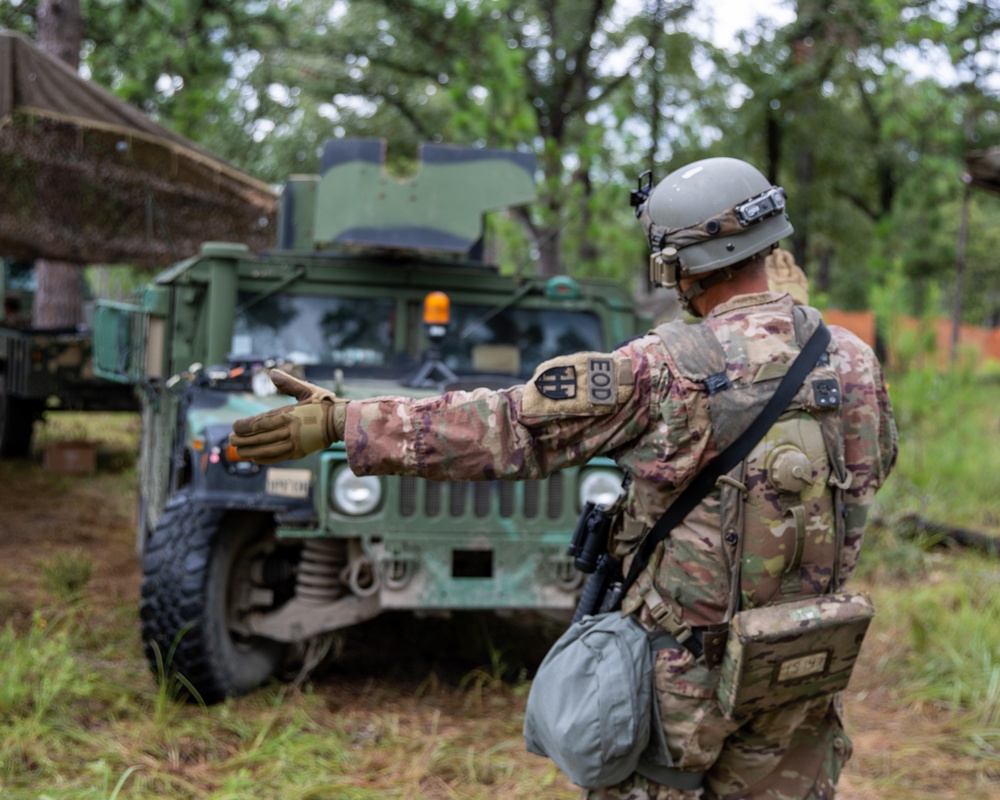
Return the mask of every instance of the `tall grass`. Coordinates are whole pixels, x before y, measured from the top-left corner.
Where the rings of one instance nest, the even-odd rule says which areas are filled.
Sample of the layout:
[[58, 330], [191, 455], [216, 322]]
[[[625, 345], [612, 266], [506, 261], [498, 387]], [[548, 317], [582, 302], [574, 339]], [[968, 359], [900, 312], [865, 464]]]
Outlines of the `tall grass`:
[[900, 448], [897, 468], [879, 499], [879, 507], [898, 516], [914, 513], [955, 526], [1000, 533], [1000, 442], [1000, 380], [990, 375], [976, 375], [969, 372], [940, 373], [928, 368], [891, 376], [890, 391], [900, 436]]
[[503, 669], [499, 651], [491, 651], [490, 664], [472, 671], [468, 680], [429, 681], [418, 677], [399, 688], [350, 675], [343, 689], [336, 677], [319, 686], [268, 686], [250, 696], [207, 707], [182, 702], [156, 683], [144, 664], [136, 631], [109, 649], [94, 635], [120, 623], [117, 614], [107, 616], [86, 596], [59, 620], [38, 614], [29, 630], [16, 631], [9, 625], [0, 637], [0, 796], [14, 800], [44, 800], [148, 798], [297, 798], [374, 800], [378, 798], [540, 798], [568, 800], [577, 794], [549, 763], [524, 754], [520, 731], [523, 691], [494, 677]]
[[1000, 762], [1000, 625], [1000, 562], [993, 556], [943, 546], [939, 538], [914, 536], [906, 520], [915, 514], [947, 527], [970, 528], [990, 536], [1000, 536], [1000, 432], [1000, 405], [995, 401], [1000, 384], [993, 375], [961, 370], [948, 373], [917, 367], [891, 377], [891, 394], [900, 435], [898, 466], [880, 496], [857, 576], [876, 596], [878, 611], [875, 625], [885, 649], [878, 665], [900, 702], [921, 706], [927, 703], [949, 715], [954, 724], [952, 747], [994, 764]]

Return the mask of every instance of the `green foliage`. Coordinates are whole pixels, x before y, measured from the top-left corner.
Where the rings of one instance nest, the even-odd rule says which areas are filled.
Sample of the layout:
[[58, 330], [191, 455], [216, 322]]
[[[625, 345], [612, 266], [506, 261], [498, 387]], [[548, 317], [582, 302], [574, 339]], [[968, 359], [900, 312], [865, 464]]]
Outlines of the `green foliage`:
[[76, 549], [68, 552], [61, 551], [56, 553], [47, 563], [42, 564], [41, 568], [44, 578], [44, 585], [56, 598], [68, 603], [79, 599], [93, 575], [93, 565], [91, 560], [82, 550]]
[[177, 648], [190, 626], [186, 626], [172, 643], [168, 652], [164, 655], [155, 641], [150, 641], [150, 646], [153, 650], [156, 664], [154, 671], [157, 687], [153, 717], [156, 727], [162, 731], [171, 721], [180, 708], [180, 704], [187, 698], [193, 698], [200, 707], [206, 708], [204, 701], [189, 679], [173, 667], [173, 658]]
[[[68, 697], [87, 697], [91, 682], [80, 674], [79, 666], [72, 655], [72, 645], [68, 633], [59, 618], [52, 619], [36, 611], [29, 630], [23, 634], [17, 633], [9, 623], [0, 633], [0, 649], [5, 655], [0, 661], [0, 723], [2, 727], [16, 729], [19, 724], [40, 724], [51, 718], [60, 704], [65, 702]], [[0, 765], [11, 762], [8, 758], [17, 747], [17, 739], [6, 738], [0, 741], [0, 757]]]
[[1000, 594], [996, 572], [982, 558], [949, 556], [947, 568], [940, 558], [935, 562], [936, 569], [930, 570], [912, 584], [910, 591], [898, 593], [883, 602], [880, 611], [902, 620], [910, 629], [906, 668], [913, 682], [906, 691], [914, 699], [931, 700], [955, 709], [968, 709], [983, 727], [994, 731], [994, 736], [1000, 737], [1000, 631], [994, 623], [1000, 613]]
[[[121, 624], [94, 608], [79, 608], [69, 618], [53, 621], [37, 613], [29, 630], [16, 631], [9, 625], [0, 635], [0, 793], [6, 798], [51, 798], [55, 800], [130, 797], [229, 798], [256, 796], [299, 798], [374, 798], [432, 796], [429, 787], [451, 786], [451, 795], [474, 798], [570, 798], [576, 795], [554, 768], [524, 753], [518, 716], [523, 697], [501, 680], [506, 667], [500, 645], [490, 648], [490, 667], [470, 673], [467, 688], [437, 684], [419, 692], [421, 699], [356, 676], [331, 680], [321, 690], [280, 687], [210, 707], [178, 702], [159, 689], [142, 665], [141, 649], [134, 635], [107, 648], [109, 630]], [[97, 637], [83, 636], [86, 627], [97, 628]], [[133, 602], [122, 608], [134, 615]]]
[[961, 372], [942, 374], [930, 366], [892, 376], [890, 391], [900, 436], [900, 451], [896, 471], [880, 497], [880, 504], [894, 515], [916, 512], [930, 519], [987, 531], [1000, 529], [1000, 451], [982, 443], [994, 441], [1000, 429], [1000, 412], [995, 404], [996, 381]]
[[[954, 707], [972, 709], [983, 725], [1000, 729], [1000, 637], [993, 622], [1000, 611], [999, 593], [995, 576], [987, 577], [977, 571], [966, 582], [949, 584], [949, 592], [936, 591], [932, 597], [925, 592], [914, 593], [911, 621], [915, 629], [914, 671], [922, 684], [914, 693], [918, 696], [945, 702]], [[941, 674], [952, 674], [955, 679], [945, 685], [940, 679]], [[944, 618], [933, 612], [943, 606], [949, 611]]]
[[[422, 140], [531, 150], [539, 157], [539, 203], [496, 228], [501, 239], [492, 248], [506, 268], [522, 263], [525, 244], [536, 252], [533, 269], [631, 279], [645, 262], [644, 244], [628, 209], [627, 194], [640, 170], [652, 167], [658, 179], [675, 166], [713, 154], [747, 158], [787, 189], [795, 235], [786, 243], [812, 279], [813, 290], [841, 308], [865, 308], [898, 267], [905, 284], [898, 311], [950, 313], [956, 302], [954, 271], [966, 152], [1000, 142], [1000, 98], [991, 82], [1000, 18], [996, 4], [961, 0], [955, 3], [796, 0], [794, 20], [779, 27], [763, 20], [744, 32], [738, 52], [722, 52], [694, 29], [693, 4], [684, 0], [514, 2], [510, 0], [370, 0], [266, 0], [241, 4], [186, 0], [80, 0], [85, 21], [83, 71], [101, 84], [223, 157], [276, 184], [292, 173], [318, 172], [320, 146], [327, 137], [372, 136], [388, 139], [394, 170], [411, 173]], [[962, 308], [964, 320], [979, 325], [1000, 319], [998, 200], [976, 191], [971, 208]], [[39, 0], [15, 0], [0, 8], [0, 24], [33, 35]]]
[[[1000, 596], [995, 558], [946, 546], [939, 535], [913, 534], [915, 517], [956, 528], [963, 527], [1000, 537], [1000, 453], [983, 443], [994, 441], [1000, 429], [1000, 411], [995, 403], [996, 381], [960, 369], [946, 375], [929, 365], [891, 374], [890, 392], [901, 439], [897, 467], [878, 497], [875, 521], [859, 564], [857, 578], [880, 588], [877, 599], [879, 616], [897, 629], [906, 676], [899, 684], [907, 699], [932, 701], [953, 709], [966, 709], [973, 715], [978, 732], [972, 738], [994, 749], [1000, 736], [1000, 632], [994, 622], [1000, 613]], [[928, 346], [917, 339], [912, 344], [911, 363]], [[898, 669], [898, 657], [884, 668]]]

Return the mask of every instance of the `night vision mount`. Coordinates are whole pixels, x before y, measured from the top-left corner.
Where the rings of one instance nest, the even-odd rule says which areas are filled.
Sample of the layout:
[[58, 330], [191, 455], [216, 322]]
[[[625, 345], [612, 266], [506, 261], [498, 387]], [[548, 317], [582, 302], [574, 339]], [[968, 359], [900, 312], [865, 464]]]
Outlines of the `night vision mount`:
[[654, 188], [652, 174], [652, 170], [645, 170], [639, 175], [637, 188], [631, 190], [630, 195], [630, 206], [634, 208], [636, 219], [640, 216], [644, 207]]

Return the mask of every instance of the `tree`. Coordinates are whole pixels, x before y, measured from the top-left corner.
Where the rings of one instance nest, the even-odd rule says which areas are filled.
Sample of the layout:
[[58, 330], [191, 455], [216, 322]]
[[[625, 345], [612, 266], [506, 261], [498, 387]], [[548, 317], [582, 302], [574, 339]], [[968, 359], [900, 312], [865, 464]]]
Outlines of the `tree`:
[[[82, 265], [70, 262], [40, 259], [35, 262], [36, 289], [32, 314], [32, 325], [39, 328], [54, 328], [75, 326], [82, 321]], [[65, 62], [74, 69], [78, 68], [83, 25], [78, 0], [40, 0], [38, 11], [38, 24], [39, 44], [42, 49]], [[58, 195], [59, 189], [59, 175], [51, 169], [40, 171], [37, 188], [44, 203], [46, 196]]]
[[[945, 209], [953, 208], [961, 193], [961, 159], [975, 137], [997, 136], [997, 99], [984, 90], [986, 80], [947, 83], [936, 76], [917, 76], [920, 56], [976, 52], [974, 59], [981, 60], [988, 40], [978, 38], [974, 45], [940, 6], [925, 1], [900, 4], [842, 0], [831, 4], [800, 0], [796, 20], [781, 30], [758, 30], [745, 36], [743, 52], [727, 64], [750, 94], [735, 116], [744, 131], [748, 157], [766, 165], [769, 175], [788, 189], [794, 205], [795, 258], [809, 271], [815, 287], [849, 307], [865, 304], [869, 282], [880, 280], [897, 260], [905, 265], [914, 304], [918, 308], [932, 273], [936, 279], [953, 260], [954, 239], [949, 237]], [[956, 13], [978, 15], [966, 27], [979, 31], [996, 30], [994, 19], [974, 3]], [[942, 51], [955, 37], [964, 44]], [[971, 129], [965, 122], [972, 116], [976, 121]]]
[[[747, 158], [788, 190], [793, 208], [794, 249], [818, 291], [848, 308], [866, 304], [869, 285], [900, 267], [915, 311], [932, 292], [953, 264], [964, 152], [1000, 141], [1000, 106], [992, 76], [1000, 56], [1000, 12], [995, 4], [961, 0], [944, 5], [936, 0], [796, 0], [796, 19], [781, 27], [759, 24], [745, 33], [739, 53], [722, 53], [690, 31], [690, 3], [683, 0], [526, 0], [355, 0], [265, 0], [251, 4], [220, 3], [216, 0], [80, 0], [84, 10], [83, 71], [213, 151], [271, 181], [293, 172], [316, 172], [321, 142], [331, 136], [378, 136], [389, 140], [392, 166], [403, 174], [414, 168], [417, 143], [427, 140], [531, 150], [539, 156], [540, 201], [513, 220], [499, 218], [491, 223], [511, 243], [503, 262], [511, 269], [533, 248], [539, 271], [632, 275], [645, 254], [626, 200], [639, 170], [654, 167], [658, 179], [673, 165], [714, 154]], [[40, 0], [18, 0], [0, 9], [0, 25], [34, 31]], [[972, 214], [969, 257], [974, 257], [977, 213]]]
[[684, 16], [689, 4], [647, 0], [634, 17], [623, 18], [612, 0], [537, 0], [533, 2], [449, 3], [438, 0], [376, 0], [342, 4], [339, 15], [317, 28], [315, 12], [304, 15], [310, 24], [296, 35], [297, 47], [286, 51], [269, 67], [284, 96], [318, 106], [338, 135], [385, 136], [405, 150], [411, 163], [417, 142], [427, 140], [531, 149], [538, 155], [541, 175], [539, 204], [520, 218], [539, 253], [539, 272], [552, 275], [564, 270], [564, 259], [591, 258], [585, 237], [569, 250], [564, 245], [564, 228], [573, 216], [588, 230], [587, 212], [574, 215], [573, 206], [586, 207], [600, 185], [619, 178], [620, 138], [616, 136], [616, 104], [628, 97], [628, 85], [654, 56], [667, 20]]

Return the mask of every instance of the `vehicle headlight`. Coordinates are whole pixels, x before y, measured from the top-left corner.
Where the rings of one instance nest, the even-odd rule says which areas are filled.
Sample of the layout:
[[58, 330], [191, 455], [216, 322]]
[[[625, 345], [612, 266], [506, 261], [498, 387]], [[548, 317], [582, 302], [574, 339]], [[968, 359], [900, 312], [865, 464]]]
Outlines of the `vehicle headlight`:
[[330, 491], [330, 502], [334, 509], [340, 513], [351, 516], [358, 516], [371, 513], [377, 508], [382, 498], [382, 484], [380, 479], [375, 476], [358, 477], [348, 467], [344, 466], [338, 470], [331, 484]]
[[588, 501], [600, 505], [610, 506], [622, 493], [622, 473], [608, 469], [593, 469], [585, 471], [579, 483], [579, 501], [581, 509]]

